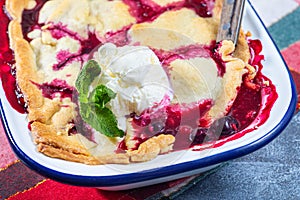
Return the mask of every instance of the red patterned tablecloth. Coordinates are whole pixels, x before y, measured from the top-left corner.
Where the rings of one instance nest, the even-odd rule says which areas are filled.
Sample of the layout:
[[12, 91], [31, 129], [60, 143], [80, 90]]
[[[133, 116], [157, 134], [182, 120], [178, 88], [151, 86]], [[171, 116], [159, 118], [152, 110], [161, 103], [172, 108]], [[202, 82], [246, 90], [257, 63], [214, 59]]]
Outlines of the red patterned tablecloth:
[[62, 199], [75, 200], [91, 199], [110, 200], [118, 199], [121, 200], [140, 200], [148, 198], [149, 199], [158, 199], [164, 197], [174, 197], [203, 178], [210, 173], [203, 174], [181, 179], [174, 181], [142, 188], [125, 191], [105, 191], [93, 188], [73, 186], [56, 182], [56, 181], [51, 180], [44, 177], [31, 170], [20, 161], [14, 154], [11, 149], [8, 141], [4, 132], [2, 124], [0, 122], [0, 199], [4, 199], [8, 198], [11, 200], [52, 199], [58, 200]]

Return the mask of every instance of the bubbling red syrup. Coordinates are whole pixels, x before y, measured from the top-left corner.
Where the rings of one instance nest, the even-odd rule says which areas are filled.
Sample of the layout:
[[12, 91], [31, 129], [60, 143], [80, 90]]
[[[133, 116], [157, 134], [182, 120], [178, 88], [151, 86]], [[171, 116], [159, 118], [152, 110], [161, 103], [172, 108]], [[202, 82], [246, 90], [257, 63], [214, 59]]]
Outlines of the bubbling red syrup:
[[[224, 144], [229, 141], [235, 140], [256, 129], [265, 122], [269, 118], [270, 112], [274, 104], [278, 97], [275, 86], [270, 79], [264, 76], [261, 72], [263, 66], [261, 62], [264, 58], [264, 56], [260, 54], [262, 50], [262, 43], [258, 40], [248, 40], [249, 47], [252, 54], [251, 58], [249, 62], [251, 65], [257, 68], [257, 74], [255, 78], [249, 83], [245, 76], [243, 82], [235, 100], [230, 110], [228, 115], [233, 117], [239, 122], [239, 126], [238, 130], [235, 134], [225, 137], [221, 135], [218, 141], [216, 141], [213, 147], [218, 147]], [[202, 150], [201, 145], [193, 149], [196, 150]]]
[[25, 104], [22, 93], [20, 93], [16, 83], [15, 74], [14, 67], [15, 69], [15, 62], [13, 52], [9, 47], [9, 41], [7, 33], [8, 25], [10, 20], [8, 16], [6, 14], [4, 9], [4, 5], [5, 1], [0, 1], [0, 36], [1, 40], [0, 55], [0, 73], [2, 85], [3, 88], [7, 98], [11, 106], [17, 111], [21, 113], [25, 113], [27, 105]]
[[[258, 40], [248, 40], [248, 44], [250, 49], [251, 57], [249, 64], [257, 68], [257, 76], [252, 80], [247, 80], [247, 76], [244, 76], [243, 80], [244, 80], [241, 86], [238, 94], [235, 100], [231, 109], [230, 115], [234, 117], [239, 120], [240, 125], [240, 130], [242, 130], [249, 126], [257, 117], [259, 113], [259, 110], [263, 107], [262, 102], [262, 98], [269, 95], [273, 96], [270, 102], [274, 102], [277, 98], [276, 89], [272, 85], [272, 84], [268, 87], [263, 84], [264, 80], [269, 81], [261, 73], [262, 67], [263, 67], [261, 62], [264, 58], [264, 56], [260, 54], [262, 50], [262, 43]], [[265, 92], [266, 88], [271, 91], [267, 93]]]
[[152, 21], [158, 16], [165, 11], [165, 8], [159, 6], [152, 3], [152, 6], [151, 6], [144, 2], [140, 0], [133, 0], [135, 1], [129, 0], [124, 0], [122, 1], [130, 7], [130, 14], [135, 17], [138, 23], [148, 21]]
[[[230, 115], [239, 120], [241, 127], [239, 128], [243, 129], [247, 127], [257, 116], [258, 114], [258, 109], [256, 109], [261, 107], [261, 97], [262, 99], [261, 92], [260, 92], [252, 88], [247, 87], [246, 83], [242, 83], [240, 90], [233, 104]], [[244, 108], [247, 107], [247, 109]]]
[[250, 40], [249, 38], [248, 43], [248, 44], [250, 48], [251, 58], [249, 62], [252, 66], [256, 66], [259, 67], [258, 70], [260, 72], [262, 68], [263, 67], [261, 62], [264, 58], [264, 55], [261, 55], [262, 47], [263, 49], [261, 42], [258, 40]]
[[[146, 110], [139, 115], [133, 113], [129, 116], [132, 118], [132, 124], [134, 131], [134, 137], [133, 139], [136, 143], [135, 149], [144, 141], [154, 136], [162, 134], [170, 134], [176, 137], [181, 138], [183, 133], [188, 137], [187, 131], [183, 132], [184, 128], [190, 130], [194, 129], [200, 126], [205, 126], [209, 124], [209, 123], [205, 117], [206, 114], [210, 109], [213, 105], [213, 101], [208, 99], [197, 103], [185, 104], [181, 104], [163, 105], [158, 109], [151, 108]], [[175, 145], [176, 149], [178, 145], [183, 146], [180, 143], [184, 140], [176, 140]], [[124, 147], [123, 143], [119, 148]]]
[[[144, 119], [143, 114], [140, 116], [133, 115], [133, 126], [136, 133], [134, 139], [136, 142], [135, 150], [145, 140], [156, 135], [165, 134], [173, 134], [176, 138], [173, 148], [175, 150], [187, 149], [193, 147], [193, 150], [202, 150], [202, 146], [203, 142], [210, 142], [215, 147], [220, 146], [227, 142], [241, 137], [247, 133], [254, 130], [265, 122], [269, 117], [271, 108], [278, 97], [275, 87], [270, 80], [261, 74], [263, 55], [261, 55], [262, 46], [260, 40], [249, 40], [249, 47], [252, 54], [250, 64], [257, 68], [257, 76], [249, 83], [250, 80], [247, 79], [247, 73], [243, 78], [243, 82], [239, 89], [237, 96], [225, 119], [220, 119], [211, 124], [203, 117], [213, 105], [211, 101], [203, 102], [198, 107], [194, 105], [189, 109], [182, 110], [179, 105], [169, 106], [159, 112], [167, 115], [157, 116], [151, 118], [148, 114]], [[212, 126], [220, 126], [219, 120], [224, 120], [220, 132], [221, 133], [213, 134], [207, 130], [213, 128], [217, 131], [218, 127]], [[166, 57], [171, 57], [167, 52], [158, 51], [160, 60]], [[121, 150], [127, 150], [122, 143], [118, 148], [125, 148]], [[213, 55], [214, 48], [210, 48]], [[218, 48], [215, 44], [211, 46]], [[146, 123], [141, 123], [145, 119]], [[183, 108], [189, 107], [184, 105]], [[264, 84], [268, 81], [268, 85]]]

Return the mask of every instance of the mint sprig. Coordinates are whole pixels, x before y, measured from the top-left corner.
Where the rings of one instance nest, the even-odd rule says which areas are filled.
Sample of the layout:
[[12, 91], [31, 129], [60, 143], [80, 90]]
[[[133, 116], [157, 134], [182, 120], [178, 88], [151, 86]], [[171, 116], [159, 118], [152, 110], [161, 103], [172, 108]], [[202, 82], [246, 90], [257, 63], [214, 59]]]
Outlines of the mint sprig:
[[111, 99], [115, 98], [116, 94], [110, 89], [104, 85], [99, 85], [89, 94], [89, 88], [92, 83], [96, 77], [100, 75], [101, 69], [98, 63], [93, 60], [89, 60], [84, 66], [81, 71], [76, 81], [75, 85], [79, 93], [79, 108], [80, 114], [82, 118], [85, 122], [89, 124], [96, 130], [105, 135], [109, 137], [120, 137], [124, 136], [124, 132], [118, 128], [116, 116], [113, 113], [106, 105]]
[[101, 71], [101, 69], [97, 62], [93, 60], [89, 60], [83, 67], [77, 78], [76, 83], [75, 81], [75, 86], [79, 93], [79, 101], [83, 103], [88, 103], [88, 99], [89, 87], [92, 83], [95, 78], [96, 77], [100, 75]]

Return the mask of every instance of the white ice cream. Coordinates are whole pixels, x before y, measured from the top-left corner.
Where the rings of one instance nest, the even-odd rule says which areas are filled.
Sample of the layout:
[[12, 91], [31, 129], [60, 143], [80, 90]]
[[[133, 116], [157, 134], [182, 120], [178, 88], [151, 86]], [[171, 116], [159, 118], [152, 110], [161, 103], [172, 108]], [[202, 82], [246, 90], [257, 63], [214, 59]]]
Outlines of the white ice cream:
[[117, 47], [111, 43], [107, 43], [99, 48], [95, 58], [99, 63], [102, 70], [100, 77], [95, 84], [103, 84], [112, 90], [117, 94], [116, 97], [109, 102], [109, 107], [117, 117], [119, 129], [126, 130], [126, 120], [125, 116], [133, 112], [140, 113], [146, 109], [162, 101], [167, 94], [172, 99], [172, 92], [167, 74], [162, 67], [157, 57], [152, 50], [144, 46], [131, 46]]

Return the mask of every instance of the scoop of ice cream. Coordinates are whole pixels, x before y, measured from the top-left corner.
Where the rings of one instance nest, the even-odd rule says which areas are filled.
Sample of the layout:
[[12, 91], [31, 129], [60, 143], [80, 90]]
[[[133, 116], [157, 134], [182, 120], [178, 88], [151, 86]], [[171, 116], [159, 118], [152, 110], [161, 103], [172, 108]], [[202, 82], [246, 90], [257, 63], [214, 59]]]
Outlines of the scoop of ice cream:
[[109, 106], [118, 119], [118, 126], [125, 131], [126, 129], [126, 116], [134, 112], [138, 114], [157, 103], [159, 103], [167, 96], [172, 97], [172, 92], [169, 80], [167, 75], [160, 63], [159, 60], [152, 50], [144, 46], [129, 46], [117, 47], [111, 43], [106, 43], [98, 49], [98, 53], [94, 57], [99, 63], [102, 69], [101, 75], [94, 84], [104, 84], [116, 93], [116, 97], [109, 102]]

